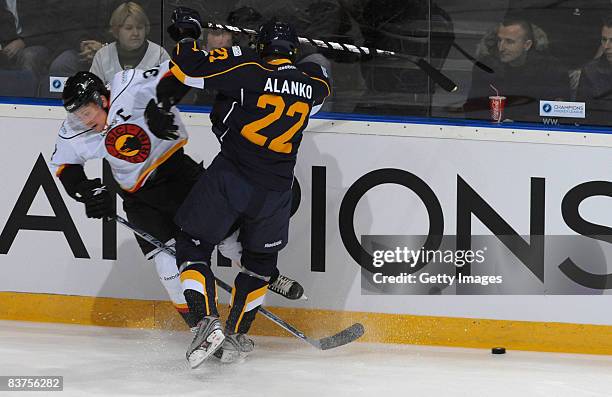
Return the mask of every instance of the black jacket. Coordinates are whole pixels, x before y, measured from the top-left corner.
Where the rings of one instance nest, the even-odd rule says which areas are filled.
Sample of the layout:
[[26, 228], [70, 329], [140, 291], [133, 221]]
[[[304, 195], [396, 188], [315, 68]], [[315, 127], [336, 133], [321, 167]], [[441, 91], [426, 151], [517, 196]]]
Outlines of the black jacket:
[[541, 121], [539, 114], [539, 100], [570, 100], [569, 78], [567, 70], [563, 69], [555, 59], [533, 51], [528, 56], [526, 61], [523, 65], [516, 67], [501, 63], [497, 58], [488, 57], [480, 61], [489, 66], [495, 71], [491, 74], [487, 73], [478, 68], [474, 67], [472, 74], [472, 83], [464, 109], [467, 118], [490, 119], [489, 108], [489, 97], [496, 94], [490, 85], [495, 86], [501, 95], [507, 98], [504, 115], [504, 119], [510, 119], [516, 121]]
[[577, 100], [586, 102], [586, 111], [587, 123], [599, 125], [610, 125], [611, 114], [612, 110], [612, 65], [604, 55], [598, 59], [592, 61], [585, 66], [582, 70], [577, 92]]
[[58, 13], [59, 0], [17, 0], [17, 16], [22, 29], [18, 36], [25, 41], [26, 46], [34, 46], [39, 45], [51, 49], [55, 46], [57, 39], [56, 34], [62, 25], [60, 16]]
[[18, 37], [15, 24], [15, 20], [13, 14], [8, 10], [4, 1], [0, 1], [0, 45], [4, 46], [14, 40]]

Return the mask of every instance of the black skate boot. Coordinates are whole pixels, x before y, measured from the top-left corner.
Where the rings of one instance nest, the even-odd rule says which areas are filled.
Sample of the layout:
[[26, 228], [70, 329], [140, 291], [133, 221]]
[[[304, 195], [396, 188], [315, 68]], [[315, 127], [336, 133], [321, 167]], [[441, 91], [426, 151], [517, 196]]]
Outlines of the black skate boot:
[[196, 368], [200, 365], [220, 348], [225, 338], [219, 319], [213, 316], [206, 316], [199, 322], [197, 327], [195, 330], [195, 335], [193, 340], [187, 351], [186, 356], [192, 368]]
[[223, 363], [232, 363], [245, 358], [254, 348], [254, 342], [244, 334], [238, 333], [233, 334], [228, 334], [223, 342], [222, 347], [214, 353], [214, 356], [219, 359]]
[[301, 298], [304, 294], [304, 290], [302, 286], [298, 282], [283, 275], [279, 275], [273, 283], [269, 284], [268, 289], [288, 299], [292, 300], [296, 300]]

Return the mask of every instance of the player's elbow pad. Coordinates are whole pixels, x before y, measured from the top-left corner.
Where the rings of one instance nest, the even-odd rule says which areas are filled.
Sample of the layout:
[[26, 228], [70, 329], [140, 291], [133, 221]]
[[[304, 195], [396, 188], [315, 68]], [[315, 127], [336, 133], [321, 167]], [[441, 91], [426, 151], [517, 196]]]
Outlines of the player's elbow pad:
[[59, 179], [67, 193], [74, 199], [80, 202], [82, 201], [82, 197], [78, 193], [78, 187], [81, 183], [87, 179], [83, 166], [79, 164], [67, 164], [59, 175]]
[[322, 103], [313, 105], [312, 110], [311, 108], [310, 116], [312, 116], [318, 113], [321, 109], [323, 105], [323, 101]]

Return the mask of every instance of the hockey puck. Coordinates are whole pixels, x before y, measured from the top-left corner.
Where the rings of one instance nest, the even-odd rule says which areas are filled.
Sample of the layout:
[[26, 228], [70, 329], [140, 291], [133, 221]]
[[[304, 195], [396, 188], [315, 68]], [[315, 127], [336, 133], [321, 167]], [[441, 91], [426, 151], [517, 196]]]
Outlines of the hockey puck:
[[494, 354], [504, 354], [506, 353], [506, 349], [503, 347], [495, 347], [491, 349], [491, 353]]

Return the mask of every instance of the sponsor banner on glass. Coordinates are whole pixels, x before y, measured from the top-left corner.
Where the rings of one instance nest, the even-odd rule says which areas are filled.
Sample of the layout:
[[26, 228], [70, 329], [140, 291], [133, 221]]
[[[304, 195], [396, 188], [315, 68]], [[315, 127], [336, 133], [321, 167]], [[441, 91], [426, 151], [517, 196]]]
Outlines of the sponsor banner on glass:
[[609, 236], [569, 236], [565, 235], [545, 236], [534, 235], [530, 236], [509, 235], [447, 236], [415, 236], [365, 235], [360, 239], [363, 247], [361, 266], [362, 295], [550, 295], [601, 295], [612, 286], [612, 281], [599, 276], [612, 273], [606, 259], [612, 256], [612, 245], [608, 244]]
[[548, 101], [540, 100], [540, 116], [545, 117], [575, 118], [580, 118], [584, 119], [586, 116], [586, 106], [584, 102], [575, 102], [553, 101]]
[[69, 78], [67, 77], [60, 77], [50, 76], [49, 79], [49, 88], [50, 92], [59, 92], [59, 93], [63, 92], [64, 87], [67, 79]]

